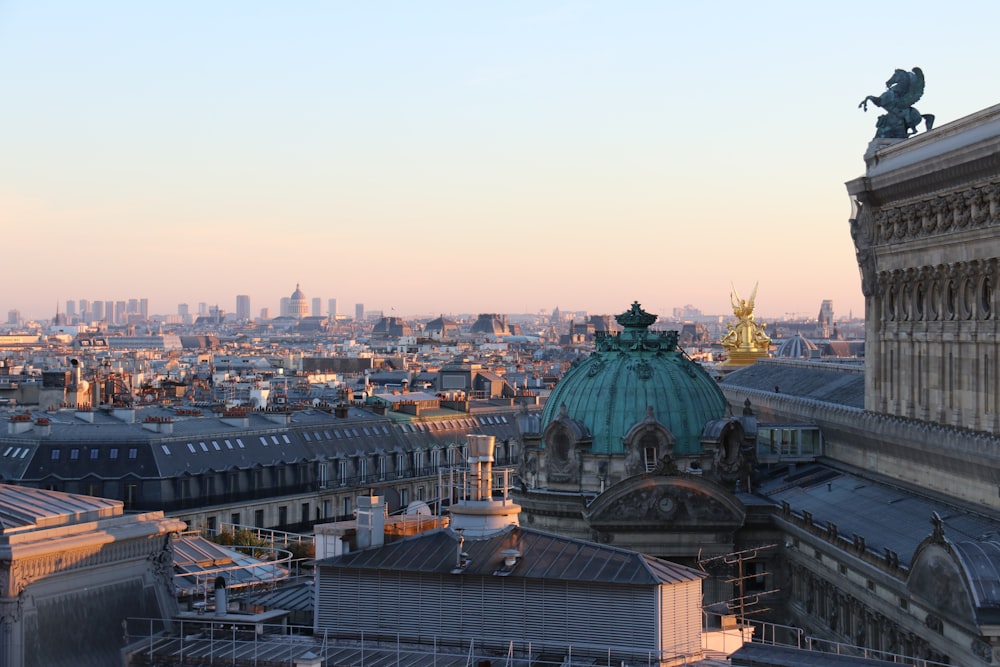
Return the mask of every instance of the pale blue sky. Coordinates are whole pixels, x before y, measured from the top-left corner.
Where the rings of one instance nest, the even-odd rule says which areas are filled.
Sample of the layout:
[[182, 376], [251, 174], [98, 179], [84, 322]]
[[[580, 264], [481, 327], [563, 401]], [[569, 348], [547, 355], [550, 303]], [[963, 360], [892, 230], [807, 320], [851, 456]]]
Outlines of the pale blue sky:
[[759, 280], [758, 315], [815, 314], [822, 299], [833, 299], [838, 315], [861, 314], [863, 301], [847, 225], [850, 207], [843, 183], [863, 173], [862, 156], [878, 115], [856, 108], [865, 94], [878, 94], [894, 68], [923, 67], [928, 86], [918, 108], [943, 124], [998, 102], [995, 37], [1000, 2], [901, 3], [435, 2], [0, 2], [0, 212], [8, 280], [0, 295], [0, 312], [17, 307], [27, 316], [48, 317], [66, 299], [116, 300], [148, 296], [153, 312], [174, 312], [177, 303], [206, 301], [234, 311], [236, 293], [251, 294], [254, 313], [300, 286], [309, 297], [337, 298], [344, 313], [356, 302], [399, 313], [530, 312], [553, 307], [602, 313], [623, 311], [634, 299], [658, 314], [690, 302], [707, 312], [728, 312], [730, 282], [746, 292]]

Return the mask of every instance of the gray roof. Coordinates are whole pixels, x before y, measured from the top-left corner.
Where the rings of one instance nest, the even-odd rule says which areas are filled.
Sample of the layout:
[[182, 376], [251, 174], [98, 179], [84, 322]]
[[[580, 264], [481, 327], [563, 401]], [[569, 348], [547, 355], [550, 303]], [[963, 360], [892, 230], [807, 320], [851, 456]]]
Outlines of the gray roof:
[[[810, 512], [816, 525], [826, 526], [829, 521], [836, 525], [839, 534], [849, 540], [856, 534], [864, 538], [867, 548], [880, 555], [888, 548], [898, 555], [901, 566], [910, 567], [916, 549], [932, 532], [931, 516], [936, 512], [943, 520], [946, 536], [973, 558], [973, 543], [983, 552], [978, 558], [987, 555], [1000, 557], [1000, 546], [994, 543], [1000, 539], [1000, 521], [872, 479], [816, 463], [797, 466], [792, 474], [776, 474], [759, 482], [755, 492], [777, 503], [787, 501], [794, 513]], [[995, 567], [1000, 562], [999, 557], [994, 563], [994, 578], [1000, 583]]]
[[862, 409], [864, 408], [864, 375], [862, 366], [853, 367], [819, 362], [809, 362], [792, 363], [773, 360], [759, 360], [753, 364], [725, 375], [720, 382], [724, 389], [744, 388], [761, 391], [774, 392]]
[[[130, 475], [145, 478], [162, 478], [275, 464], [323, 460], [460, 445], [470, 433], [495, 436], [499, 441], [518, 437], [514, 408], [479, 404], [466, 412], [444, 409], [426, 410], [419, 418], [392, 412], [383, 416], [352, 407], [345, 419], [317, 409], [293, 411], [284, 424], [284, 414], [249, 412], [246, 427], [209, 412], [199, 416], [177, 416], [174, 412], [156, 408], [137, 410], [136, 423], [127, 423], [101, 411], [93, 412], [93, 423], [86, 423], [69, 412], [48, 414], [50, 434], [45, 435], [33, 430], [20, 434], [0, 435], [0, 480], [43, 479], [53, 475], [67, 480], [91, 475], [96, 479], [119, 479]], [[155, 432], [145, 420], [147, 416], [171, 418], [169, 433]]]
[[[653, 585], [678, 583], [702, 579], [705, 575], [695, 570], [636, 552], [520, 527], [509, 527], [483, 539], [466, 539], [461, 550], [470, 556], [462, 575], [492, 576], [504, 563], [504, 550], [514, 549], [520, 552], [520, 558], [508, 576], [625, 585]], [[438, 529], [386, 545], [320, 561], [318, 566], [357, 569], [402, 571], [431, 574], [448, 574], [455, 568], [458, 549], [458, 535], [450, 529]]]

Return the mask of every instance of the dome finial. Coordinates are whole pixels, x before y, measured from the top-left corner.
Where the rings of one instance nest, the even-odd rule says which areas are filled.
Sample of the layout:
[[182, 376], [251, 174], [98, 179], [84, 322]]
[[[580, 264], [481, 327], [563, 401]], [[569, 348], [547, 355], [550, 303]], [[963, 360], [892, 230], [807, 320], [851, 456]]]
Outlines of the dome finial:
[[624, 313], [615, 316], [616, 321], [622, 326], [628, 328], [641, 328], [645, 329], [651, 326], [657, 319], [656, 315], [648, 313], [642, 309], [638, 301], [634, 301], [629, 310]]

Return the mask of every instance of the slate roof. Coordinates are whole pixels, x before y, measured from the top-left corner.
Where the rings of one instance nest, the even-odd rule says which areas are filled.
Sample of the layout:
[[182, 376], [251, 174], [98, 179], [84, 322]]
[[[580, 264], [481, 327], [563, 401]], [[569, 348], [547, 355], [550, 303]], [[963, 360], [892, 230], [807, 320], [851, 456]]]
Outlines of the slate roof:
[[794, 513], [811, 512], [815, 525], [826, 526], [829, 521], [837, 525], [838, 533], [849, 539], [855, 534], [864, 537], [868, 549], [880, 554], [887, 548], [898, 554], [900, 566], [910, 567], [916, 549], [932, 532], [931, 516], [935, 511], [943, 520], [946, 537], [971, 560], [991, 557], [993, 573], [989, 576], [982, 567], [978, 569], [993, 580], [991, 584], [981, 583], [1000, 592], [1000, 543], [1000, 521], [869, 478], [849, 473], [818, 463], [797, 466], [793, 474], [778, 474], [759, 481], [756, 493], [778, 503], [787, 501]]
[[[42, 479], [52, 475], [71, 480], [91, 475], [96, 479], [117, 479], [130, 475], [142, 478], [166, 478], [189, 474], [250, 468], [257, 465], [324, 460], [441, 447], [461, 443], [469, 433], [495, 436], [499, 440], [519, 438], [514, 409], [485, 403], [470, 407], [469, 413], [445, 409], [424, 411], [418, 418], [393, 412], [383, 416], [353, 407], [344, 419], [320, 410], [301, 410], [292, 412], [287, 424], [278, 422], [284, 417], [255, 412], [248, 414], [246, 428], [209, 413], [192, 417], [178, 417], [170, 410], [144, 408], [137, 412], [136, 423], [126, 423], [102, 411], [93, 412], [93, 423], [86, 423], [67, 411], [45, 415], [51, 422], [48, 436], [32, 431], [15, 435], [0, 435], [0, 480]], [[171, 417], [171, 433], [152, 432], [143, 422], [146, 416]]]
[[862, 365], [856, 367], [818, 362], [806, 362], [792, 363], [775, 360], [759, 360], [753, 364], [725, 375], [719, 383], [726, 389], [744, 388], [769, 392], [777, 391], [782, 394], [863, 409], [864, 405], [864, 377]]
[[[465, 539], [461, 550], [469, 555], [468, 565], [461, 572], [466, 575], [492, 576], [504, 563], [504, 550], [515, 549], [520, 552], [520, 558], [508, 576], [515, 577], [625, 585], [654, 585], [680, 583], [704, 578], [703, 573], [680, 565], [616, 547], [583, 541], [521, 527], [512, 526], [483, 539]], [[449, 574], [455, 568], [458, 550], [458, 535], [450, 529], [438, 529], [379, 547], [352, 553], [318, 562], [318, 566], [374, 570], [388, 570], [430, 574]]]

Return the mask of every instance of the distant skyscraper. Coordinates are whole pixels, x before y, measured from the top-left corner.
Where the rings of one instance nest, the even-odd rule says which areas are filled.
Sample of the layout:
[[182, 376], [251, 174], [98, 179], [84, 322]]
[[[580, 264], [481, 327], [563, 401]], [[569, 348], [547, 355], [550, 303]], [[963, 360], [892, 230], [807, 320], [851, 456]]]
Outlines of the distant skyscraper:
[[830, 332], [834, 317], [832, 300], [822, 300], [821, 305], [817, 320], [820, 335], [825, 338], [830, 337]]
[[79, 309], [81, 318], [85, 320], [90, 320], [90, 302], [85, 299], [79, 299]]
[[265, 307], [260, 309], [260, 319], [262, 320], [266, 320], [270, 319], [269, 312], [269, 308]]
[[139, 304], [139, 313], [144, 321], [149, 321], [149, 302], [148, 298], [141, 298]]
[[279, 303], [279, 317], [286, 317], [290, 316], [290, 297], [281, 297]]
[[19, 311], [15, 309], [8, 310], [7, 324], [11, 324], [15, 325], [19, 324], [20, 320], [20, 315]]
[[[115, 304], [113, 318], [109, 312], [108, 321], [109, 319], [109, 324], [123, 324], [127, 322], [129, 313], [133, 312], [127, 308], [127, 305], [125, 301], [117, 301]], [[128, 305], [135, 301], [133, 298]]]
[[321, 316], [321, 298], [315, 297], [312, 300], [311, 315], [315, 317]]
[[208, 304], [205, 302], [199, 302], [198, 307], [198, 316], [200, 317], [207, 316], [209, 313]]
[[238, 321], [249, 321], [251, 318], [251, 309], [250, 296], [248, 295], [242, 294], [236, 296], [236, 315]]
[[100, 321], [104, 319], [104, 301], [94, 301], [91, 307], [91, 319], [94, 321]]
[[328, 316], [335, 318], [337, 314], [337, 298], [329, 298], [328, 301]]
[[355, 320], [359, 322], [364, 320], [365, 314], [365, 308], [363, 303], [357, 303], [355, 307]]
[[66, 314], [68, 317], [72, 317], [76, 315], [76, 302], [73, 300], [68, 300], [66, 304]]
[[114, 301], [108, 300], [104, 302], [104, 319], [110, 324], [114, 314]]

